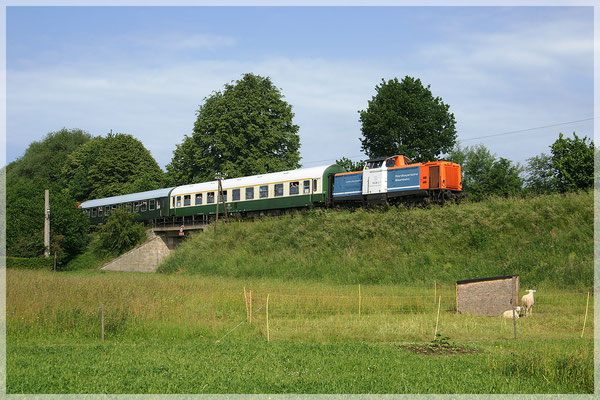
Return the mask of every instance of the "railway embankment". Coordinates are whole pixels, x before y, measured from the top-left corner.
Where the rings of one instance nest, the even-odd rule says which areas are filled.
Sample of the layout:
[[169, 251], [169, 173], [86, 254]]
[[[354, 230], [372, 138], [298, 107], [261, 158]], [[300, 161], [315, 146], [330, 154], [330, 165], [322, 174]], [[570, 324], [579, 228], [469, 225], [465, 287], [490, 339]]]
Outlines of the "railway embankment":
[[542, 286], [591, 288], [593, 283], [593, 192], [541, 195], [530, 198], [496, 198], [480, 202], [422, 208], [391, 207], [372, 210], [312, 210], [221, 225], [217, 234], [211, 229], [193, 235], [167, 257], [157, 270], [166, 273], [174, 272], [248, 278], [270, 277], [284, 279], [308, 279], [344, 284], [429, 283], [434, 281], [450, 283], [463, 279], [492, 276], [518, 274], [526, 286]]

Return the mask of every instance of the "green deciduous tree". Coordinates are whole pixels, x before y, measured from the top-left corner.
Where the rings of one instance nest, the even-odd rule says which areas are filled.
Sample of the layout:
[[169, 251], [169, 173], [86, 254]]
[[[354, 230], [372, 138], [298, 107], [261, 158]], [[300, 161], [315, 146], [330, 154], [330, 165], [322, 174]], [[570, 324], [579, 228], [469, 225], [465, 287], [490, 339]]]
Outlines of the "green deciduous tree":
[[430, 90], [430, 86], [424, 87], [420, 80], [407, 76], [400, 81], [396, 78], [388, 81], [382, 80], [381, 84], [376, 87], [376, 94], [369, 102], [366, 110], [359, 111], [363, 137], [361, 140], [363, 149], [369, 157], [380, 157], [401, 154], [406, 156], [417, 162], [424, 162], [437, 159], [440, 154], [450, 152], [456, 141], [455, 119], [453, 114], [449, 112], [449, 105], [444, 104], [440, 97], [434, 97]]
[[527, 159], [527, 166], [526, 168], [527, 176], [525, 180], [525, 186], [528, 191], [534, 194], [540, 194], [552, 192], [556, 189], [556, 174], [552, 164], [552, 158], [548, 155], [544, 153], [537, 156]]
[[275, 87], [270, 79], [249, 73], [234, 83], [226, 84], [222, 92], [215, 92], [204, 100], [204, 104], [199, 107], [192, 136], [186, 136], [183, 142], [176, 147], [171, 163], [166, 167], [170, 183], [185, 184], [213, 180], [217, 172], [225, 173], [229, 177], [237, 177], [293, 169], [299, 167], [299, 138], [297, 134], [299, 127], [292, 122], [293, 114], [291, 105], [284, 101], [280, 90]]
[[63, 179], [69, 193], [79, 201], [95, 198], [107, 197], [160, 188], [163, 184], [164, 178], [162, 171], [150, 153], [139, 140], [127, 134], [115, 134], [109, 133], [106, 138], [98, 137], [87, 143], [69, 156], [63, 168]]
[[12, 178], [7, 185], [7, 255], [18, 257], [34, 257], [43, 255], [44, 199], [44, 190], [49, 187], [50, 193], [50, 202], [51, 248], [58, 254], [59, 267], [84, 250], [88, 242], [89, 219], [77, 206], [72, 198], [61, 190], [58, 185], [52, 185], [41, 179]]
[[594, 181], [594, 143], [586, 137], [580, 138], [573, 132], [573, 138], [564, 138], [561, 132], [558, 138], [551, 146], [551, 158], [552, 166], [556, 174], [556, 185], [558, 190], [562, 192], [573, 190], [591, 188]]
[[456, 146], [449, 152], [449, 158], [454, 162], [461, 164], [463, 189], [467, 192], [470, 198], [477, 201], [490, 196], [506, 196], [518, 194], [522, 188], [523, 180], [520, 176], [522, 169], [518, 164], [513, 164], [510, 160], [503, 158], [498, 159], [484, 145], [477, 145], [464, 147]]
[[67, 156], [91, 139], [91, 135], [83, 130], [77, 129], [63, 129], [62, 130], [48, 133], [41, 141], [32, 142], [27, 149], [22, 157], [11, 163], [7, 167], [7, 181], [14, 177], [19, 177], [29, 179], [42, 179], [48, 182], [54, 182], [59, 180], [61, 175], [61, 171]]
[[346, 171], [350, 172], [351, 171], [362, 171], [365, 161], [361, 160], [354, 162], [346, 157], [342, 157], [342, 158], [336, 161], [336, 164], [346, 169]]

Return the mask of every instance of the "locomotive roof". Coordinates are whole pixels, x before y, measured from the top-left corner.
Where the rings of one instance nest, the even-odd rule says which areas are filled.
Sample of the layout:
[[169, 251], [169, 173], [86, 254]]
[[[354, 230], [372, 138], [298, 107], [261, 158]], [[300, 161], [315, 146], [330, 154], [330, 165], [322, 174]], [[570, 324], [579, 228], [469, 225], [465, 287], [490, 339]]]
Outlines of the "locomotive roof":
[[[334, 165], [327, 165], [279, 172], [243, 177], [227, 179], [222, 180], [222, 184], [223, 190], [240, 187], [260, 185], [299, 180], [317, 178], [321, 178], [327, 169]], [[186, 185], [177, 187], [171, 192], [171, 196], [218, 189], [218, 183], [216, 180], [207, 182]]]
[[86, 208], [109, 205], [125, 203], [130, 202], [150, 199], [155, 198], [167, 197], [173, 188], [173, 187], [169, 188], [166, 188], [130, 194], [110, 197], [99, 199], [89, 200], [81, 203], [80, 208]]

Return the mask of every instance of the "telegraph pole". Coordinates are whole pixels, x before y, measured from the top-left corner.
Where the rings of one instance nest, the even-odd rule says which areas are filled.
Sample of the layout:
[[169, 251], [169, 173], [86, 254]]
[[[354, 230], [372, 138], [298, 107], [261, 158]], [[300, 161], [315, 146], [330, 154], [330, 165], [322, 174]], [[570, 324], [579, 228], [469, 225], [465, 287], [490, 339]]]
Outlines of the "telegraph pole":
[[225, 174], [218, 172], [215, 178], [217, 179], [218, 183], [218, 190], [216, 202], [216, 213], [215, 228], [215, 232], [216, 234], [218, 230], [217, 225], [218, 225], [219, 207], [219, 198], [220, 198], [223, 204], [224, 211], [225, 217], [228, 223], [228, 218], [227, 209], [224, 196], [223, 195], [222, 182], [222, 178], [228, 176]]
[[49, 195], [49, 191], [47, 188], [45, 191], [45, 207], [44, 230], [44, 255], [47, 259], [50, 255], [50, 214]]

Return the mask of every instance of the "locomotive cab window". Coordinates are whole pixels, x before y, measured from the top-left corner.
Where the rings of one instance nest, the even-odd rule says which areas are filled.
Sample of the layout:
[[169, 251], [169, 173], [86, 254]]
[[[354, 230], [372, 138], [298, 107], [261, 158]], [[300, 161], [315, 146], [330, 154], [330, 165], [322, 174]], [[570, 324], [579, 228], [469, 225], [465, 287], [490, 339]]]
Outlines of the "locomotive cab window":
[[150, 199], [149, 202], [149, 210], [151, 211], [155, 209], [155, 201], [154, 199]]
[[274, 187], [274, 193], [275, 197], [278, 197], [283, 196], [283, 184], [275, 184]]
[[239, 201], [240, 199], [240, 189], [236, 189], [232, 190], [232, 201]]
[[214, 192], [208, 192], [207, 195], [207, 203], [210, 204], [214, 203]]
[[295, 195], [299, 194], [299, 182], [290, 182], [289, 190], [289, 194], [291, 195]]
[[386, 160], [386, 167], [394, 167], [395, 165], [395, 159], [391, 158], [391, 159]]
[[202, 203], [202, 194], [200, 193], [195, 195], [195, 205], [201, 205]]
[[309, 180], [305, 180], [303, 183], [303, 193], [306, 194], [310, 194], [310, 182]]
[[250, 200], [254, 199], [254, 187], [247, 187], [246, 190], [245, 195], [246, 193], [246, 200]]
[[267, 198], [268, 196], [268, 185], [264, 185], [259, 187], [259, 198]]
[[184, 206], [187, 206], [191, 205], [191, 195], [184, 195]]

